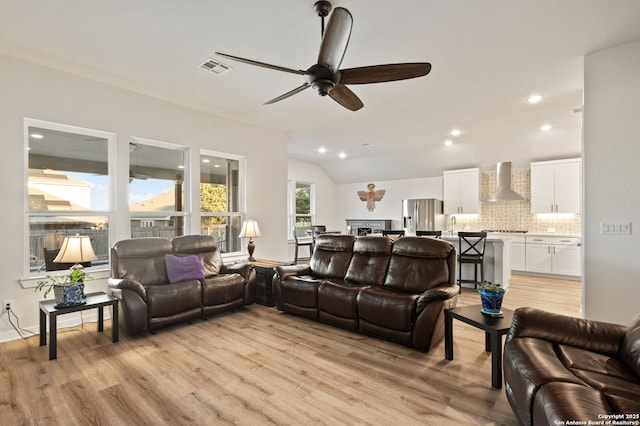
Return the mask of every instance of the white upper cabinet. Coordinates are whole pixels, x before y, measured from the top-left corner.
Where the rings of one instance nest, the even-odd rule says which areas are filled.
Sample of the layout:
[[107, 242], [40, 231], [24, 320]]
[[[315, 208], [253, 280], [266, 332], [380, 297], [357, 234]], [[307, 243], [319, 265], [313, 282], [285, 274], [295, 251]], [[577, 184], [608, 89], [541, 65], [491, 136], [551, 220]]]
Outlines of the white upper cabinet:
[[444, 214], [480, 214], [480, 175], [478, 167], [471, 169], [467, 169], [448, 171], [443, 172]]
[[531, 163], [531, 212], [535, 214], [540, 213], [581, 213], [581, 159], [573, 159], [538, 162]]

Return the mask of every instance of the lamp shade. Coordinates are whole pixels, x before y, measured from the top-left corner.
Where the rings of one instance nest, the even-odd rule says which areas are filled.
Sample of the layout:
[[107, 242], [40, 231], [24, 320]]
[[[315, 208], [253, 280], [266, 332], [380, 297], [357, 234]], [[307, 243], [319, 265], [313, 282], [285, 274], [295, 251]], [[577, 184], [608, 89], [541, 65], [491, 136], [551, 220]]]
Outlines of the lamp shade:
[[62, 246], [58, 254], [53, 261], [59, 263], [80, 263], [93, 261], [97, 259], [91, 244], [90, 238], [87, 236], [81, 236], [78, 235], [74, 236], [66, 236], [63, 241]]
[[242, 226], [241, 231], [239, 237], [242, 238], [247, 238], [260, 237], [261, 233], [258, 224], [256, 220], [245, 220]]

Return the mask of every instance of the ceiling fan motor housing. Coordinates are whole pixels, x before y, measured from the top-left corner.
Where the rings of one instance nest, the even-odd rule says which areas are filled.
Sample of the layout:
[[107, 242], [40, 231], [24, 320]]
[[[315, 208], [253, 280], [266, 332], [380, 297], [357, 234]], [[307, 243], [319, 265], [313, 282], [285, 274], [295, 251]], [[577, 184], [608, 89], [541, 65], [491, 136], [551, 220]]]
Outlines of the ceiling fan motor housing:
[[323, 65], [317, 64], [310, 67], [305, 74], [305, 78], [310, 85], [322, 96], [326, 96], [335, 86], [340, 80], [340, 71], [333, 72], [327, 67]]

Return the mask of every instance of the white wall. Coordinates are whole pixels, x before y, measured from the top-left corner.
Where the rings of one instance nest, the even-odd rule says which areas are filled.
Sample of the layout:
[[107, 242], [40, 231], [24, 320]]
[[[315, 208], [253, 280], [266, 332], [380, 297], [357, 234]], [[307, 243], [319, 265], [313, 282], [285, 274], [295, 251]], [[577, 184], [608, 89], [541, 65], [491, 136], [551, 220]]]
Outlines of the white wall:
[[[585, 90], [583, 167], [585, 191], [585, 211], [583, 219], [584, 244], [584, 317], [618, 323], [628, 323], [640, 310], [640, 179], [638, 164], [640, 157], [640, 40], [590, 54], [585, 57]], [[632, 235], [601, 235], [600, 223], [619, 224], [632, 222]]]
[[325, 173], [319, 165], [312, 163], [293, 159], [289, 159], [288, 164], [288, 180], [310, 183], [315, 183], [315, 202], [316, 224], [322, 225], [326, 225], [328, 230], [339, 230], [341, 223], [337, 214], [336, 206], [338, 200], [336, 194], [336, 186], [332, 179]]
[[[0, 301], [14, 300], [13, 310], [19, 315], [21, 327], [32, 328], [37, 325], [38, 311], [37, 301], [42, 299], [42, 294], [23, 288], [18, 280], [23, 274], [23, 255], [26, 251], [24, 205], [26, 186], [24, 181], [23, 122], [24, 117], [115, 133], [117, 137], [117, 165], [118, 193], [115, 210], [125, 213], [127, 209], [128, 141], [133, 136], [191, 146], [196, 153], [201, 148], [245, 156], [247, 169], [246, 182], [247, 215], [258, 220], [263, 235], [257, 244], [256, 256], [279, 259], [287, 257], [286, 217], [287, 145], [283, 134], [255, 127], [146, 96], [6, 56], [0, 55], [0, 144], [3, 152], [0, 156], [2, 227], [2, 244], [0, 248]], [[109, 226], [116, 227], [117, 239], [127, 237], [129, 224], [127, 214], [122, 214]], [[17, 337], [8, 321], [7, 314], [0, 316], [0, 341]], [[88, 282], [88, 291], [106, 289], [104, 279]]]
[[[392, 229], [402, 229], [402, 199], [409, 199], [432, 198], [443, 200], [443, 176], [424, 178], [365, 182], [353, 184], [341, 184], [337, 186], [337, 197], [339, 201], [337, 211], [340, 222], [340, 230], [346, 233], [346, 219], [392, 219]], [[359, 200], [358, 191], [366, 191], [369, 183], [375, 184], [375, 190], [386, 190], [383, 199], [375, 203], [375, 208], [373, 212], [367, 211], [366, 202]]]

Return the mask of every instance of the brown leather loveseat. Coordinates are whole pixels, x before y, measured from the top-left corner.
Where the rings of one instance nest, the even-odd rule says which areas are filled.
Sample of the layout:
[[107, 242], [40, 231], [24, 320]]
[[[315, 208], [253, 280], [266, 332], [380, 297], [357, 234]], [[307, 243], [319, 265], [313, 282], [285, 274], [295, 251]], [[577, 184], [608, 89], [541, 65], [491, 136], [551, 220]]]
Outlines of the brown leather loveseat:
[[[161, 238], [142, 238], [125, 240], [115, 243], [111, 250], [111, 277], [108, 281], [112, 294], [120, 299], [120, 312], [127, 332], [133, 334], [156, 330], [162, 327], [229, 310], [253, 303], [255, 295], [255, 273], [247, 262], [225, 267], [214, 237], [201, 235], [187, 235], [171, 239]], [[173, 273], [178, 281], [171, 283], [170, 274], [167, 268], [167, 261], [192, 260], [195, 264], [197, 278], [188, 277], [181, 279], [180, 274], [184, 274], [185, 267], [178, 265], [177, 272]], [[176, 257], [167, 259], [167, 255]]]
[[455, 248], [445, 241], [421, 237], [404, 237], [393, 242], [386, 237], [368, 236], [357, 238], [351, 235], [322, 234], [316, 239], [314, 251], [308, 265], [278, 266], [273, 281], [274, 299], [279, 310], [288, 312], [378, 337], [426, 352], [443, 337], [443, 309], [457, 305], [458, 286], [455, 282]]
[[513, 322], [505, 343], [504, 354], [504, 371], [506, 395], [509, 402], [522, 425], [601, 424], [638, 424], [640, 411], [640, 314], [627, 327], [613, 324], [554, 314], [533, 308], [520, 308], [515, 311]]

